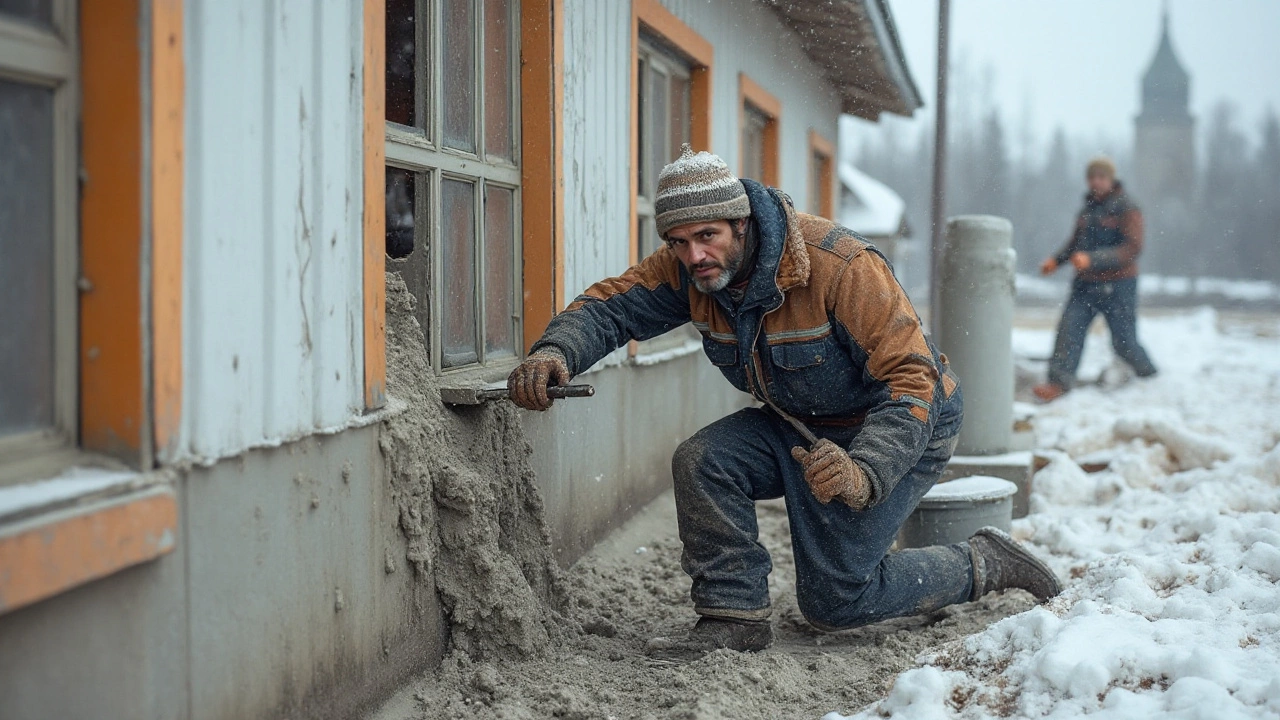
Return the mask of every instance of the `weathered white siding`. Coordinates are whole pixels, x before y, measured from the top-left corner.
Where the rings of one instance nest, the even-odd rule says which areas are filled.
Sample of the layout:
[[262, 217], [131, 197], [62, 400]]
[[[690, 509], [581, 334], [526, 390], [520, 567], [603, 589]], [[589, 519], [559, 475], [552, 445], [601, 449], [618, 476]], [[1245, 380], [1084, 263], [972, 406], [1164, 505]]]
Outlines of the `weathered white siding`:
[[[570, 299], [595, 280], [620, 272], [628, 266], [630, 237], [630, 151], [631, 73], [630, 3], [592, 0], [565, 0], [564, 130], [565, 140], [563, 157], [566, 186], [565, 281]], [[712, 150], [723, 157], [735, 171], [739, 166], [739, 72], [744, 72], [780, 100], [782, 110], [779, 135], [781, 184], [802, 210], [807, 206], [809, 149], [808, 132], [812, 127], [833, 143], [838, 141], [839, 98], [795, 40], [794, 36], [760, 0], [663, 0], [664, 6], [714, 45], [712, 133]]]
[[362, 3], [358, 0], [189, 0], [185, 5], [186, 61], [186, 127], [184, 263], [184, 387], [182, 439], [173, 459], [209, 460], [347, 423], [362, 407], [361, 235]]
[[631, 173], [630, 169], [631, 55], [631, 10], [629, 2], [601, 2], [597, 0], [565, 0], [564, 127], [565, 143], [563, 157], [566, 192], [565, 219], [565, 280], [569, 300], [596, 280], [624, 271], [629, 266]]

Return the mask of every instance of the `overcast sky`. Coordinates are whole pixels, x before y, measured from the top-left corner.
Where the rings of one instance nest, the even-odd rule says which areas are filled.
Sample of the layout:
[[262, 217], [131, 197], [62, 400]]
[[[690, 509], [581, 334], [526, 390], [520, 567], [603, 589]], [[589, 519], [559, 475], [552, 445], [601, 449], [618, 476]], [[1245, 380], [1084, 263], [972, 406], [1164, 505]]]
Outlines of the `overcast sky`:
[[[952, 0], [952, 68], [961, 57], [977, 72], [993, 67], [993, 95], [1016, 133], [1025, 115], [1035, 135], [1042, 140], [1060, 123], [1072, 135], [1094, 138], [1101, 134], [1125, 140], [1131, 137], [1133, 118], [1139, 108], [1139, 81], [1157, 47], [1162, 0]], [[1228, 99], [1240, 106], [1242, 126], [1253, 136], [1266, 106], [1280, 108], [1280, 0], [1170, 0], [1171, 31], [1176, 52], [1191, 75], [1191, 107], [1201, 129], [1210, 109], [1219, 99]], [[889, 0], [913, 76], [927, 104], [915, 114], [918, 121], [932, 116], [935, 83], [937, 0]]]

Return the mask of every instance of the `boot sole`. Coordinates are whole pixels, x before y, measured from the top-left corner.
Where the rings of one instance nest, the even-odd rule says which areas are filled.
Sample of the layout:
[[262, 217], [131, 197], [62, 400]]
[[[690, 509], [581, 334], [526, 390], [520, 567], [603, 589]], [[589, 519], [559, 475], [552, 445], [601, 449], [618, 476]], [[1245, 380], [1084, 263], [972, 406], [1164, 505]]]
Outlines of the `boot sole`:
[[1056, 574], [1042, 561], [1020, 545], [1009, 535], [999, 528], [988, 526], [979, 529], [973, 535], [982, 536], [992, 541], [1005, 550], [1033, 566], [1033, 567], [1052, 580], [1053, 593], [1039, 602], [1046, 602], [1061, 593], [1062, 589]]

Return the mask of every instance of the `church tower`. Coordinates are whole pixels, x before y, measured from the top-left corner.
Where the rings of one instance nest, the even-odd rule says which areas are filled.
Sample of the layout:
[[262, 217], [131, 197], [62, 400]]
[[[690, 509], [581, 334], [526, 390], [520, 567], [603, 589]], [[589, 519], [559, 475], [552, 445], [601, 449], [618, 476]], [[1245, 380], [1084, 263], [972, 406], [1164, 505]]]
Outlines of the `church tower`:
[[1194, 120], [1189, 111], [1190, 78], [1176, 54], [1170, 37], [1168, 8], [1166, 3], [1162, 18], [1161, 34], [1155, 55], [1142, 79], [1142, 112], [1135, 118], [1134, 185], [1140, 201], [1156, 205], [1171, 205], [1184, 207], [1190, 202], [1195, 184]]

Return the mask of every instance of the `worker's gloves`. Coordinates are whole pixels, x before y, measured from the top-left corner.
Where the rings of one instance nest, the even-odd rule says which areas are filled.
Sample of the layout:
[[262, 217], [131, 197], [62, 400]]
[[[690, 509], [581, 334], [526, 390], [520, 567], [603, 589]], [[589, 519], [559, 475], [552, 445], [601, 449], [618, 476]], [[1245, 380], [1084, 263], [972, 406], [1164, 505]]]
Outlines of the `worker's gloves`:
[[824, 504], [837, 498], [855, 510], [862, 510], [868, 505], [871, 495], [870, 484], [864, 472], [852, 459], [845, 450], [830, 440], [822, 439], [809, 450], [794, 446], [791, 451], [792, 457], [803, 466], [806, 480], [817, 499]]
[[544, 411], [551, 407], [553, 400], [547, 396], [547, 388], [551, 385], [563, 386], [569, 383], [571, 376], [565, 358], [559, 351], [546, 348], [531, 355], [509, 374], [507, 386], [512, 401], [521, 407], [531, 410]]
[[1092, 264], [1092, 259], [1088, 253], [1082, 252], [1075, 252], [1070, 257], [1070, 261], [1077, 271], [1084, 271], [1090, 268]]
[[1048, 258], [1041, 263], [1040, 270], [1041, 274], [1045, 276], [1049, 276], [1053, 274], [1057, 271], [1059, 264], [1056, 258]]

